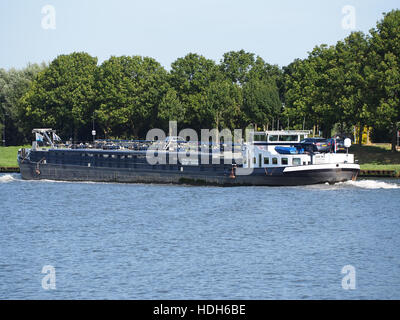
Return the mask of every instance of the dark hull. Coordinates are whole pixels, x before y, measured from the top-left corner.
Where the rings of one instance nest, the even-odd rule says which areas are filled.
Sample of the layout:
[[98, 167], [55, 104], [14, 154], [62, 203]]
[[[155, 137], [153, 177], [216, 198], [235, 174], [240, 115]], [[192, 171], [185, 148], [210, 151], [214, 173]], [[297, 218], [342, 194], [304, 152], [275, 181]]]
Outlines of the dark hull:
[[20, 164], [20, 171], [23, 179], [30, 180], [38, 180], [45, 179], [49, 180], [72, 181], [113, 182], [128, 183], [153, 183], [211, 185], [230, 186], [284, 186], [307, 185], [325, 183], [333, 183], [345, 181], [357, 178], [359, 170], [352, 168], [341, 168], [310, 170], [303, 170], [299, 172], [284, 172], [284, 167], [276, 168], [269, 172], [262, 168], [258, 168], [248, 175], [241, 175], [235, 174], [233, 178], [231, 170], [212, 170], [212, 169], [201, 171], [198, 167], [184, 166], [183, 171], [179, 170], [163, 170], [150, 167], [146, 169], [127, 168], [88, 167], [76, 165], [43, 164], [38, 167], [36, 163], [26, 161]]

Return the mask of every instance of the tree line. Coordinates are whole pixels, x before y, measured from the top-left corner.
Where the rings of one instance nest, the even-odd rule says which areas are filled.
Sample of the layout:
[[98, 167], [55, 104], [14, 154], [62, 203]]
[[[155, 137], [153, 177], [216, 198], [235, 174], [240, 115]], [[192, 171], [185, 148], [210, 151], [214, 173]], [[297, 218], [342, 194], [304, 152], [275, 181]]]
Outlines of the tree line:
[[97, 58], [83, 52], [61, 55], [48, 64], [31, 64], [21, 70], [0, 70], [0, 134], [9, 146], [31, 141], [31, 129], [37, 127], [53, 127], [63, 139], [90, 140], [93, 125], [101, 138], [144, 138], [148, 130], [155, 127], [167, 130], [169, 120], [176, 120], [180, 128], [188, 127], [198, 130], [205, 128], [245, 128], [250, 126], [266, 129], [288, 128], [321, 130], [326, 138], [335, 131], [345, 133], [356, 125], [361, 135], [363, 127], [372, 127], [379, 132], [390, 135], [394, 150], [400, 118], [400, 10], [388, 12], [367, 35], [361, 32], [353, 32], [348, 37], [332, 46], [322, 45], [315, 47], [305, 59], [297, 59], [287, 66], [281, 68], [276, 65], [271, 65], [255, 54], [243, 50], [227, 52], [218, 63], [192, 52], [174, 61], [168, 71], [153, 58], [137, 56], [113, 56], [99, 65]]

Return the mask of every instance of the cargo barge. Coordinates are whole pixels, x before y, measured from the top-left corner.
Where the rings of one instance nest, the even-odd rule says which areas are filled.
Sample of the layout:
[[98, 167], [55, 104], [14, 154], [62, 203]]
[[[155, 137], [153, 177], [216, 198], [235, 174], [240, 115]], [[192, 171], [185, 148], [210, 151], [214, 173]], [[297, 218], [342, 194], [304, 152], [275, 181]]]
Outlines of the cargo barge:
[[18, 153], [18, 162], [22, 178], [28, 180], [38, 180], [43, 179], [54, 180], [134, 183], [155, 183], [192, 184], [230, 186], [290, 186], [340, 182], [356, 179], [361, 167], [354, 162], [354, 155], [346, 153], [322, 153], [304, 150], [301, 142], [309, 133], [305, 131], [275, 131], [253, 132], [248, 142], [244, 142], [239, 146], [235, 145], [230, 148], [213, 147], [209, 146], [206, 152], [197, 145], [196, 149], [190, 148], [190, 142], [175, 140], [170, 138], [165, 141], [148, 142], [103, 143], [101, 147], [94, 145], [57, 145], [54, 140], [55, 130], [49, 129], [34, 129], [33, 133], [44, 138], [46, 147], [34, 141], [31, 149], [20, 149]]

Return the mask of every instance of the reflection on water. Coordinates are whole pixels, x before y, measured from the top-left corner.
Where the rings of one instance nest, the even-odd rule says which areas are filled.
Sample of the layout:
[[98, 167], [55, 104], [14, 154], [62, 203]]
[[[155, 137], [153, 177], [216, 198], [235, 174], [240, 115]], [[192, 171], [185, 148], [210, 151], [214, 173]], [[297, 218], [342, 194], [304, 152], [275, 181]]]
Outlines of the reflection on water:
[[[19, 174], [0, 174], [0, 299], [97, 299], [320, 299], [330, 298], [357, 299], [400, 299], [400, 285], [400, 232], [399, 179], [368, 179], [328, 185], [288, 187], [237, 187], [231, 188], [170, 185], [56, 182], [52, 181], [22, 181]], [[44, 265], [53, 265], [56, 271], [57, 290], [44, 290], [40, 284], [44, 276], [41, 272]], [[343, 290], [341, 269], [346, 265], [353, 265], [356, 271], [357, 285], [356, 290]]]

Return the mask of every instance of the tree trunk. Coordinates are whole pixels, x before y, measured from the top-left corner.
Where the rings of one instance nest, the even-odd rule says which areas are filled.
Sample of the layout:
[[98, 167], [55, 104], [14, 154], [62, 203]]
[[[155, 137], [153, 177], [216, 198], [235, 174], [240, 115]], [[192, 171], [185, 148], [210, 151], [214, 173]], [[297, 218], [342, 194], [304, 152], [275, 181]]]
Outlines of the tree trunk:
[[219, 133], [219, 116], [217, 112], [216, 119], [216, 139], [215, 137], [216, 141], [218, 147], [219, 146], [220, 149], [220, 142], [219, 138], [220, 140]]
[[360, 147], [362, 144], [362, 138], [364, 129], [364, 125], [362, 125], [360, 124], [359, 132], [358, 134], [358, 138], [359, 142], [358, 140]]
[[324, 138], [329, 138], [331, 137], [332, 125], [328, 124], [330, 125], [327, 125], [324, 129], [324, 133], [323, 131]]
[[[133, 129], [133, 132], [134, 136], [138, 138], [139, 139], [142, 137], [139, 137], [139, 129], [136, 125]], [[146, 139], [146, 137], [143, 138]]]
[[396, 152], [397, 150], [396, 151], [397, 141], [397, 132], [398, 128], [397, 128], [396, 124], [394, 124], [392, 129], [393, 133], [392, 131], [392, 137], [391, 150], [392, 152]]
[[77, 143], [78, 141], [77, 142], [78, 136], [78, 129], [76, 125], [74, 125], [74, 134], [73, 132], [74, 136], [74, 142]]
[[104, 139], [107, 139], [108, 137], [109, 132], [111, 132], [111, 130], [108, 126], [106, 127], [105, 127], [103, 131], [104, 133]]

